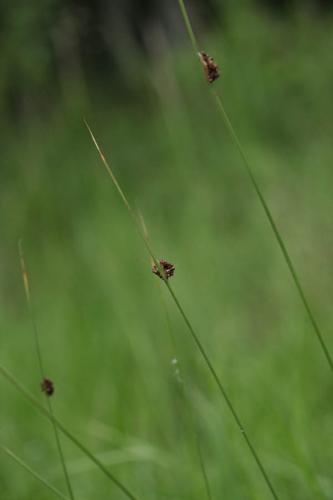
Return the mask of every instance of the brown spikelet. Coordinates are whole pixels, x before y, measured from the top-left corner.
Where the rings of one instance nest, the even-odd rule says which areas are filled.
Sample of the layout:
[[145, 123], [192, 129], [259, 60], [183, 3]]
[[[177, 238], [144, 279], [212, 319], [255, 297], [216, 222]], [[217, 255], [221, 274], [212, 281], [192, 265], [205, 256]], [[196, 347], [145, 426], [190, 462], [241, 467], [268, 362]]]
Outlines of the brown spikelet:
[[161, 279], [165, 278], [168, 279], [174, 275], [175, 270], [175, 266], [163, 259], [159, 261], [159, 263], [164, 272], [164, 276], [162, 276], [162, 274], [155, 263], [152, 267], [152, 272], [156, 275], [160, 277]]
[[214, 61], [215, 60], [204, 52], [199, 52], [200, 61], [201, 61], [207, 81], [212, 84], [218, 77], [219, 79], [220, 74], [218, 66]]
[[52, 396], [54, 392], [54, 383], [49, 379], [48, 378], [44, 378], [41, 384], [41, 388], [43, 392], [45, 392], [47, 396]]

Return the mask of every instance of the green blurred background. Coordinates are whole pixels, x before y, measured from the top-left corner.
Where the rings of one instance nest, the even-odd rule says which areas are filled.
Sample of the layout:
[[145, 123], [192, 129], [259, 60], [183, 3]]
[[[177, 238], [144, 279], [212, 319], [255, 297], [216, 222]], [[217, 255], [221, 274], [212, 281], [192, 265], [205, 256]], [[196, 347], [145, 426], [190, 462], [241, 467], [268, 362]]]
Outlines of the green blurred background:
[[[172, 285], [210, 355], [266, 467], [281, 500], [333, 499], [332, 379], [329, 370], [258, 200], [208, 90], [185, 33], [176, 2], [71, 2], [52, 0], [40, 2], [0, 3], [1, 21], [0, 105], [1, 115], [0, 228], [1, 362], [41, 399], [39, 371], [19, 267], [17, 240], [22, 237], [31, 280], [33, 299], [47, 375], [55, 381], [54, 409], [60, 420], [142, 499], [206, 499], [197, 446], [198, 434], [213, 499], [265, 499], [271, 496], [180, 317], [158, 279], [151, 274], [149, 258], [95, 150], [82, 119], [87, 118], [132, 204], [143, 213], [155, 253], [177, 266]], [[221, 78], [215, 83], [249, 156], [257, 178], [288, 247], [329, 347], [332, 353], [332, 257], [333, 16], [327, 2], [213, 2], [188, 2], [200, 46], [220, 64]], [[51, 426], [2, 379], [0, 439], [27, 463], [64, 492], [65, 487]], [[62, 440], [77, 500], [123, 498], [122, 494], [72, 445]], [[53, 495], [1, 452], [0, 457], [0, 500], [43, 500]]]

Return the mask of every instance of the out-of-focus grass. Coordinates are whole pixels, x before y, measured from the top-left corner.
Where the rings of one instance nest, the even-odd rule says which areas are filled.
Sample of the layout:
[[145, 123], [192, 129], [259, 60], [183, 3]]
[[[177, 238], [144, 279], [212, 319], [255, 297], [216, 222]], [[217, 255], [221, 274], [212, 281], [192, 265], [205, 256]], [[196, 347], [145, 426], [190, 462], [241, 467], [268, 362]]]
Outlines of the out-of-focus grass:
[[[133, 203], [142, 209], [156, 253], [177, 265], [173, 284], [233, 399], [282, 498], [304, 499], [331, 498], [333, 492], [331, 438], [331, 377], [266, 220], [215, 109], [197, 73], [197, 61], [188, 56], [189, 51], [174, 47], [145, 66], [140, 77], [142, 92], [128, 98], [90, 93], [90, 102], [61, 106], [44, 122], [29, 122], [19, 131], [5, 130], [1, 179], [1, 311], [2, 361], [34, 391], [39, 391], [39, 380], [19, 270], [17, 238], [24, 238], [45, 363], [56, 385], [55, 413], [144, 499], [203, 499], [205, 494], [189, 416], [174, 376], [171, 359], [179, 356], [203, 442], [203, 451], [214, 498], [261, 499], [269, 495], [229, 415], [171, 303], [166, 298], [178, 350], [173, 348], [158, 290], [159, 282], [150, 270], [148, 257], [99, 161], [82, 122], [82, 114], [89, 118]], [[203, 48], [220, 62], [223, 77], [217, 82], [291, 253], [331, 350], [332, 242], [332, 103], [330, 92], [333, 71], [331, 60], [333, 40], [331, 19], [315, 23], [304, 19], [288, 24], [260, 18], [243, 18], [238, 14], [234, 30], [204, 38]], [[1, 381], [1, 441], [16, 450], [33, 468], [60, 487], [64, 485], [50, 428], [11, 388]], [[63, 443], [77, 498], [108, 498], [119, 493], [69, 445]], [[0, 493], [7, 500], [47, 498], [41, 486], [1, 455]]]

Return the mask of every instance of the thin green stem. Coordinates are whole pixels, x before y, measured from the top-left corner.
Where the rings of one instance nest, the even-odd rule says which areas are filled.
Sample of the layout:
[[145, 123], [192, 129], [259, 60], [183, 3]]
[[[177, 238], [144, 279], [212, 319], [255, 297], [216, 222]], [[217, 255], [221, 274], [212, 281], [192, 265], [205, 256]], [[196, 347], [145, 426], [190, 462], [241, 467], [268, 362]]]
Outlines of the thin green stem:
[[[18, 246], [19, 248], [19, 254], [21, 266], [22, 277], [23, 281], [28, 309], [32, 324], [34, 335], [35, 344], [39, 367], [42, 381], [45, 379], [45, 373], [40, 342], [39, 337], [38, 330], [31, 298], [31, 291], [27, 269], [23, 249], [22, 240], [19, 240]], [[75, 500], [73, 491], [65, 459], [59, 435], [56, 425], [52, 421], [55, 439], [67, 487], [69, 495], [71, 500]], [[48, 395], [45, 392], [46, 403], [50, 414], [53, 414], [53, 410], [51, 402]]]
[[103, 163], [130, 214], [133, 221], [140, 235], [144, 242], [146, 247], [156, 266], [157, 265], [163, 280], [180, 314], [183, 318], [189, 332], [215, 381], [221, 394], [225, 401], [240, 431], [244, 438], [246, 443], [266, 482], [275, 500], [279, 499], [270, 481], [265, 469], [240, 420], [239, 416], [231, 402], [223, 386], [211, 361], [193, 327], [179, 301], [170, 285], [162, 267], [154, 254], [148, 239], [141, 225], [140, 221], [137, 217], [124, 193], [121, 189], [115, 175], [101, 150], [87, 122], [85, 122], [86, 125]]
[[200, 439], [200, 438], [197, 432], [196, 439], [196, 440], [198, 452], [202, 474], [204, 478], [205, 485], [207, 497], [208, 500], [212, 500], [212, 496], [210, 488], [209, 481], [206, 469], [205, 462], [201, 446]]
[[184, 21], [190, 39], [194, 50], [197, 54], [199, 52], [199, 48], [196, 37], [194, 33], [190, 19], [185, 6], [184, 1], [180, 0], [178, 2]]
[[243, 425], [238, 414], [227, 393], [222, 383], [199, 338], [193, 328], [191, 323], [186, 315], [173, 290], [168, 282], [166, 282], [167, 287], [175, 302], [179, 311], [183, 318], [191, 334], [214, 379], [230, 411], [239, 430], [243, 436], [248, 447], [264, 478], [266, 483], [275, 499], [278, 500], [278, 497], [276, 493], [265, 469]]
[[[74, 495], [69, 475], [67, 466], [65, 460], [63, 451], [57, 426], [56, 426], [53, 421], [53, 427], [56, 443], [58, 450], [65, 478], [67, 484], [68, 490], [71, 500], [74, 500]], [[53, 409], [51, 401], [47, 399], [47, 404], [49, 413], [53, 416]], [[48, 398], [47, 394], [46, 398]]]
[[0, 449], [5, 453], [14, 461], [34, 477], [56, 495], [63, 500], [67, 500], [69, 499], [65, 495], [46, 480], [35, 471], [32, 469], [14, 453], [9, 449], [5, 446], [0, 443]]
[[118, 193], [124, 204], [127, 209], [136, 229], [155, 265], [156, 265], [162, 276], [165, 276], [164, 271], [159, 262], [156, 258], [152, 250], [151, 246], [147, 237], [145, 233], [145, 229], [142, 225], [142, 219], [139, 218], [136, 213], [131, 206], [128, 200], [120, 186], [118, 181], [111, 167], [101, 149], [90, 127], [85, 119], [84, 120], [85, 125], [98, 152], [102, 162]]
[[54, 423], [61, 432], [73, 443], [117, 486], [126, 496], [132, 500], [139, 500], [136, 496], [128, 490], [128, 488], [121, 483], [92, 452], [89, 451], [87, 447], [74, 437], [72, 433], [65, 428], [56, 417], [52, 414], [26, 389], [23, 386], [7, 369], [0, 364], [0, 374], [36, 408], [45, 418]]
[[253, 186], [268, 219], [272, 229], [285, 260], [308, 316], [328, 363], [333, 372], [333, 361], [325, 342], [317, 322], [313, 314], [295, 269], [288, 251], [275, 222], [271, 212], [254, 176], [247, 157], [228, 116], [225, 110], [221, 97], [212, 88], [212, 93], [215, 98], [220, 111], [227, 127], [240, 153]]
[[[274, 220], [271, 212], [254, 176], [247, 157], [223, 104], [222, 99], [214, 89], [210, 89], [217, 103], [217, 107], [221, 113], [224, 122], [233, 140], [239, 151], [252, 184], [258, 197], [264, 211], [268, 219], [284, 258], [302, 302], [320, 345], [324, 355], [333, 373], [333, 360], [327, 347], [320, 329], [311, 309], [303, 288], [301, 284], [285, 244]], [[177, 0], [182, 13], [185, 25], [193, 46], [196, 53], [198, 46], [184, 2], [184, 0]]]

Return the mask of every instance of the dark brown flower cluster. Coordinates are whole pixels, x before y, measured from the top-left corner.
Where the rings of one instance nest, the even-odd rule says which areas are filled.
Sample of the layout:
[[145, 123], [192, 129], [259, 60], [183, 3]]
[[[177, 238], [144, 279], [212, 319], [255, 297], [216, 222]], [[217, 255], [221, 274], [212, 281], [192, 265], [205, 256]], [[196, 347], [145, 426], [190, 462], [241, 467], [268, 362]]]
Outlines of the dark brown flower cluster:
[[49, 379], [48, 378], [44, 378], [41, 384], [41, 388], [43, 392], [45, 392], [47, 396], [52, 396], [54, 392], [54, 386], [53, 382]]
[[160, 271], [160, 270], [156, 264], [153, 265], [152, 270], [153, 273], [163, 279], [165, 278], [168, 279], [174, 275], [175, 270], [175, 266], [165, 260], [160, 260], [159, 263], [164, 272], [164, 276], [163, 277]]
[[218, 77], [219, 79], [220, 74], [218, 66], [214, 61], [215, 60], [204, 52], [200, 52], [199, 55], [204, 71], [206, 78], [209, 83], [213, 83]]

